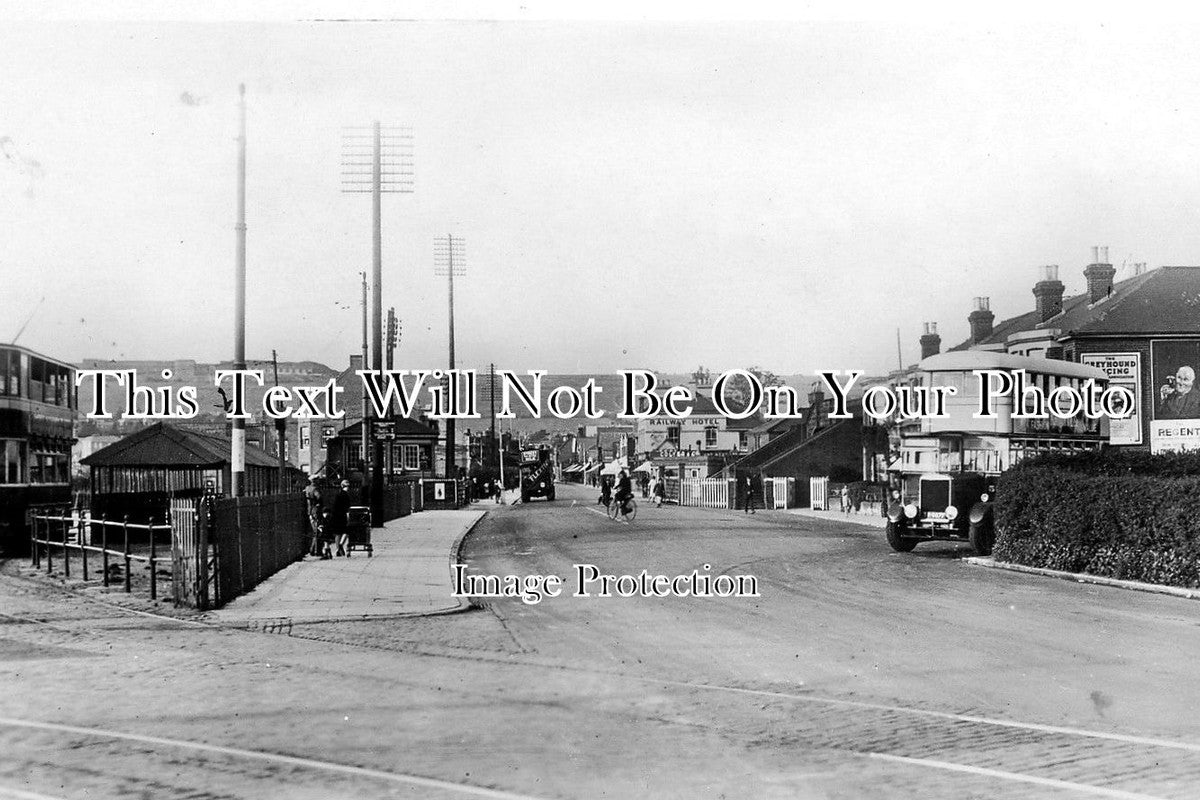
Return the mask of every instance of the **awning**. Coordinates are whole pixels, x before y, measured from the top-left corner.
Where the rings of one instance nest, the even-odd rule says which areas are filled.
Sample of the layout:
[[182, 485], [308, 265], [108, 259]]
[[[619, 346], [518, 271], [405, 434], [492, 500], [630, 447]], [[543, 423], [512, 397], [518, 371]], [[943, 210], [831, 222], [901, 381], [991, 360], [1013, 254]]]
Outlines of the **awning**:
[[617, 459], [606, 464], [601, 473], [603, 475], [617, 475], [621, 470], [629, 468], [625, 459]]
[[584, 472], [584, 466], [579, 464], [575, 464], [567, 467], [562, 470], [563, 474], [571, 473]]
[[646, 461], [632, 471], [636, 473], [654, 473], [656, 470], [652, 462]]

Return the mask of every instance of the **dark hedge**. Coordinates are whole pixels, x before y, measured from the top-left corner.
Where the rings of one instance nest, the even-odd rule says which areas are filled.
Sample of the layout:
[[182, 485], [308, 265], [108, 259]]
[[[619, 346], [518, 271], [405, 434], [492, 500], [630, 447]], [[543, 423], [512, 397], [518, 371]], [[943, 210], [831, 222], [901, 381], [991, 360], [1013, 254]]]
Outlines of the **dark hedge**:
[[1200, 453], [1151, 455], [1144, 453], [1103, 452], [1066, 456], [1049, 456], [1025, 461], [1002, 475], [997, 484], [995, 559], [1025, 565], [1182, 587], [1200, 587]]

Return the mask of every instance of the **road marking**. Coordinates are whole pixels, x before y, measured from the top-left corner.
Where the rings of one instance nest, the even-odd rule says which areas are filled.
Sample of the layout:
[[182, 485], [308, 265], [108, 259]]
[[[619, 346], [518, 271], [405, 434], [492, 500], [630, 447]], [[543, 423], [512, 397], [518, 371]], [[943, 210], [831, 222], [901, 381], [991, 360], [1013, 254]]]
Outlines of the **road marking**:
[[1101, 797], [1112, 798], [1116, 800], [1166, 800], [1162, 797], [1041, 777], [1025, 774], [957, 764], [931, 759], [898, 756], [880, 753], [866, 753], [873, 759], [958, 772], [1032, 784], [1041, 786], [1072, 790]]
[[[496, 800], [545, 800], [534, 796], [423, 777], [285, 755], [158, 737], [15, 718], [0, 717], [0, 725], [77, 734], [174, 747], [224, 755], [253, 759], [376, 779], [420, 787], [437, 789]], [[35, 795], [31, 800], [42, 800]]]
[[62, 797], [46, 795], [14, 788], [0, 787], [0, 800], [32, 800], [66, 800]]

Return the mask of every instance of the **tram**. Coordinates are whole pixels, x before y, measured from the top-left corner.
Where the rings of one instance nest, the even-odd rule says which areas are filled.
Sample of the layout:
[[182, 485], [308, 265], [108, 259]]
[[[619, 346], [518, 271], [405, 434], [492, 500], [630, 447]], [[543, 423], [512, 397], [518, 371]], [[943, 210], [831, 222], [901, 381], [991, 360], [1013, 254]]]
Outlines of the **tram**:
[[893, 452], [899, 453], [889, 466], [890, 498], [887, 510], [887, 543], [896, 551], [907, 552], [923, 541], [968, 541], [980, 555], [990, 555], [995, 537], [993, 514], [996, 479], [1003, 471], [1027, 457], [1048, 452], [1080, 452], [1100, 449], [1108, 440], [1108, 418], [1087, 416], [1082, 408], [1071, 417], [1024, 418], [1013, 414], [1015, 410], [1031, 411], [1033, 390], [1018, 402], [1013, 393], [996, 396], [993, 418], [977, 418], [983, 388], [978, 371], [988, 370], [1015, 375], [1023, 369], [1026, 384], [1047, 397], [1057, 389], [1082, 393], [1090, 389], [1103, 390], [1108, 384], [1106, 373], [1096, 368], [1070, 362], [985, 351], [969, 350], [932, 355], [919, 363], [912, 383], [926, 387], [954, 387], [954, 393], [947, 395], [944, 414], [897, 422], [893, 429]]
[[27, 552], [29, 542], [29, 515], [32, 508], [41, 505], [69, 505], [71, 498], [71, 448], [74, 441], [74, 420], [76, 407], [75, 368], [70, 364], [41, 355], [21, 346], [0, 344], [0, 556]]

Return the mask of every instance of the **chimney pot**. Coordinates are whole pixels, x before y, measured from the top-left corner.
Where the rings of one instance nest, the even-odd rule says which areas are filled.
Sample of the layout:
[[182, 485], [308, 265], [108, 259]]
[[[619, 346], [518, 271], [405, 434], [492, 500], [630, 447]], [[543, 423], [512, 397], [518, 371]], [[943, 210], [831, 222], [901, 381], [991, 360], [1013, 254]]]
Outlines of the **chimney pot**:
[[1107, 248], [1100, 248], [1103, 261], [1096, 261], [1083, 270], [1088, 285], [1089, 303], [1093, 305], [1111, 294], [1114, 278], [1116, 271], [1112, 265], [1107, 263]]
[[972, 344], [977, 344], [992, 336], [994, 315], [990, 310], [990, 297], [975, 297], [974, 302], [974, 310], [969, 314], [968, 319], [971, 331], [971, 338]]
[[924, 322], [924, 334], [920, 338], [920, 342], [922, 354], [920, 358], [925, 359], [940, 352], [940, 345], [941, 339], [937, 332], [937, 322]]
[[1040, 321], [1044, 322], [1060, 313], [1062, 309], [1062, 301], [1065, 287], [1058, 279], [1058, 265], [1047, 265], [1040, 269], [1042, 279], [1035, 285], [1033, 289]]

